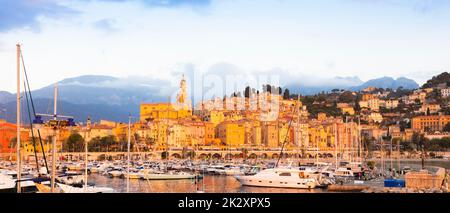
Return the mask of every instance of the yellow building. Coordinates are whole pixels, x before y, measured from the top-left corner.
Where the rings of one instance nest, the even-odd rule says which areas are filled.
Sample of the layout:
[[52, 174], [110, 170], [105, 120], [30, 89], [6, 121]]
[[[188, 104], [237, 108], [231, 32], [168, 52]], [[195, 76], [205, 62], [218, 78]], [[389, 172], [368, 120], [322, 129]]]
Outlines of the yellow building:
[[184, 118], [188, 117], [192, 115], [192, 110], [189, 99], [187, 93], [187, 88], [185, 78], [184, 80], [184, 76], [180, 83], [180, 90], [177, 96], [176, 103], [173, 104], [169, 103], [142, 103], [140, 106], [140, 121], [150, 121], [156, 119], [175, 119]]
[[220, 124], [216, 127], [216, 131], [217, 139], [218, 137], [221, 141], [223, 145], [235, 147], [243, 146], [245, 143], [245, 126], [243, 122], [237, 121], [227, 121]]
[[212, 111], [208, 111], [204, 114], [203, 119], [205, 121], [211, 122], [215, 126], [224, 121], [225, 121], [225, 118], [224, 111], [216, 110], [210, 110]]
[[278, 129], [279, 133], [278, 134], [280, 147], [284, 142], [286, 147], [287, 146], [293, 145], [293, 140], [292, 142], [293, 137], [291, 136], [294, 136], [290, 134], [293, 132], [289, 130], [289, 121], [286, 120], [282, 122], [278, 122]]
[[346, 114], [346, 113], [350, 115], [354, 115], [355, 114], [355, 110], [354, 109], [350, 104], [346, 103], [338, 103], [337, 106], [337, 108], [341, 109], [342, 114]]
[[320, 124], [318, 125], [310, 126], [309, 131], [309, 142], [310, 147], [319, 148], [319, 150], [327, 150], [333, 147], [334, 147], [334, 139], [335, 135], [333, 125], [326, 125]]
[[277, 122], [263, 122], [262, 129], [262, 144], [266, 146], [266, 147], [275, 148], [280, 147], [279, 141], [278, 126], [276, 123]]
[[412, 128], [414, 131], [423, 132], [427, 132], [442, 131], [446, 124], [450, 122], [450, 115], [432, 115], [430, 116], [417, 116], [412, 119]]
[[103, 125], [93, 125], [86, 133], [85, 131], [85, 135], [81, 135], [83, 136], [85, 140], [89, 141], [93, 139], [94, 138], [98, 137], [115, 136], [114, 128], [109, 126]]
[[326, 120], [327, 116], [326, 113], [320, 112], [319, 114], [318, 112], [317, 119], [318, 121], [322, 121]]
[[261, 128], [261, 124], [259, 121], [250, 119], [246, 119], [245, 122], [245, 144], [248, 146], [260, 146], [262, 142], [261, 140], [262, 138], [261, 132], [262, 132]]
[[186, 110], [182, 109], [180, 110], [175, 109], [175, 105], [173, 105], [169, 103], [142, 103], [140, 106], [140, 120], [143, 121], [147, 121], [155, 119], [174, 119], [185, 118], [191, 116], [192, 113], [191, 110]]
[[218, 142], [215, 137], [215, 127], [213, 123], [209, 122], [203, 122], [205, 126], [205, 138], [204, 145], [209, 145], [218, 144]]

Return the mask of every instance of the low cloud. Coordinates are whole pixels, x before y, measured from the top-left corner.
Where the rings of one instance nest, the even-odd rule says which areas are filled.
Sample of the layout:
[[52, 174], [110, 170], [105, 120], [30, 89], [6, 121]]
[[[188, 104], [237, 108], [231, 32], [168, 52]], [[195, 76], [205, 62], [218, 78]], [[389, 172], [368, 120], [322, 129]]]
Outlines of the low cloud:
[[191, 7], [201, 7], [210, 5], [211, 1], [212, 0], [99, 0], [97, 1], [110, 2], [138, 2], [150, 7], [164, 7], [169, 8], [186, 6]]
[[13, 29], [18, 28], [27, 28], [37, 30], [39, 30], [39, 23], [38, 18], [42, 16], [46, 17], [57, 18], [67, 14], [72, 14], [77, 13], [76, 11], [60, 4], [56, 1], [52, 0], [15, 0], [11, 1], [2, 1], [0, 8], [0, 32], [6, 32]]
[[113, 32], [117, 30], [116, 26], [115, 28], [116, 21], [113, 19], [102, 19], [93, 23], [93, 26], [97, 29], [101, 30], [105, 32]]
[[[66, 15], [80, 14], [80, 12], [68, 7], [63, 4], [63, 1], [53, 0], [7, 0], [1, 1], [0, 12], [0, 32], [7, 32], [11, 30], [21, 28], [30, 29], [38, 32], [40, 28], [39, 18], [42, 17], [58, 19]], [[84, 2], [102, 1], [103, 2], [122, 2], [124, 3], [129, 2], [140, 3], [147, 7], [161, 7], [168, 8], [189, 7], [198, 8], [210, 5], [211, 1], [209, 0], [85, 0]], [[102, 19], [92, 24], [97, 28], [110, 32], [115, 30], [114, 25], [114, 20], [110, 19]]]

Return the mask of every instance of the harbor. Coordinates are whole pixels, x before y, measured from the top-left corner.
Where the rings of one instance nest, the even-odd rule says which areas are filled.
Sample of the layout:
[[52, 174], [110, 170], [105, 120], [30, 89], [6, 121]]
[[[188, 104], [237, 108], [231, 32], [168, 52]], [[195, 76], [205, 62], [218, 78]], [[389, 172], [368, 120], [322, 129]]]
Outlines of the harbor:
[[[97, 188], [105, 191], [94, 191], [102, 193], [120, 193], [124, 192], [137, 193], [270, 193], [336, 193], [343, 192], [352, 193], [356, 192], [369, 193], [443, 193], [448, 192], [443, 178], [437, 187], [420, 186], [421, 188], [408, 186], [408, 182], [401, 185], [387, 185], [387, 180], [405, 180], [407, 172], [417, 172], [422, 170], [421, 160], [404, 160], [398, 162], [403, 165], [402, 169], [393, 168], [396, 172], [391, 177], [388, 171], [383, 172], [378, 169], [382, 167], [382, 162], [374, 162], [374, 168], [370, 169], [363, 164], [359, 167], [347, 167], [350, 163], [340, 165], [347, 165], [337, 169], [331, 164], [321, 162], [317, 163], [309, 159], [289, 160], [284, 160], [275, 168], [276, 160], [253, 162], [235, 159], [234, 162], [177, 160], [132, 161], [130, 167], [128, 171], [126, 161], [90, 161], [85, 168], [84, 161], [60, 161], [56, 167], [58, 169], [56, 181], [59, 187], [69, 186], [69, 188], [57, 192], [73, 193], [84, 192], [86, 186]], [[33, 180], [36, 184], [50, 185], [50, 178], [45, 179], [45, 168], [41, 166], [41, 171], [34, 170], [35, 165], [25, 164], [22, 173], [22, 179]], [[254, 178], [263, 171], [270, 171], [274, 169], [279, 170], [278, 175], [269, 175], [260, 180], [268, 180], [278, 184], [270, 185], [247, 184], [240, 179], [245, 178]], [[443, 160], [427, 160], [426, 170], [431, 174], [441, 170], [445, 173], [450, 167], [450, 162]], [[296, 186], [291, 186], [287, 183], [286, 174], [299, 175], [298, 171], [305, 172], [301, 175], [310, 176], [313, 185], [303, 187], [299, 185], [299, 176], [295, 177]], [[14, 162], [2, 160], [0, 164], [0, 174], [3, 182], [8, 177], [15, 179]], [[33, 181], [25, 181], [24, 192], [46, 192], [34, 186]], [[349, 171], [351, 175], [346, 175], [341, 171]], [[362, 172], [362, 175], [357, 175], [358, 171]], [[14, 185], [10, 188], [14, 189]]]
[[[229, 98], [198, 102], [196, 109], [188, 97], [187, 81], [182, 74], [174, 104], [169, 96], [167, 102], [157, 103], [140, 103], [139, 117], [128, 116], [128, 122], [118, 122], [103, 120], [96, 123], [88, 116], [86, 122], [77, 122], [74, 116], [63, 114], [59, 108], [59, 83], [53, 84], [53, 112], [41, 113], [36, 111], [20, 44], [16, 44], [17, 70], [16, 125], [1, 121], [7, 135], [3, 141], [1, 158], [0, 163], [0, 192], [22, 193], [145, 193], [235, 193], [254, 192], [311, 193], [346, 192], [379, 193], [448, 193], [448, 137], [428, 138], [424, 132], [439, 134], [450, 131], [450, 115], [442, 118], [438, 115], [439, 122], [424, 122], [436, 117], [415, 117], [408, 125], [412, 127], [406, 130], [406, 125], [400, 126], [400, 121], [382, 126], [370, 116], [366, 117], [355, 113], [355, 109], [347, 103], [334, 104], [341, 110], [338, 114], [321, 111], [311, 115], [299, 96], [281, 95], [282, 88], [264, 85], [264, 94], [253, 91], [254, 95], [242, 98], [235, 93]], [[375, 95], [365, 91], [357, 97], [371, 101]], [[25, 78], [23, 84], [24, 92], [22, 96], [20, 79], [22, 71]], [[240, 110], [236, 108], [239, 103], [245, 103]], [[245, 90], [250, 94], [250, 86]], [[21, 104], [26, 106], [22, 112]], [[309, 98], [302, 97], [305, 102]]]

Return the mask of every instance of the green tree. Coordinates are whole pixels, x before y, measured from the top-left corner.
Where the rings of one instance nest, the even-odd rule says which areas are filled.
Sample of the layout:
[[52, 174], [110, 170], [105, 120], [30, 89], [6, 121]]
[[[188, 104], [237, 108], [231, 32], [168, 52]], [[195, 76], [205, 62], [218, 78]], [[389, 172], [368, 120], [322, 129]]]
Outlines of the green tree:
[[339, 102], [350, 103], [355, 102], [356, 98], [356, 97], [351, 91], [347, 91], [340, 94], [339, 98]]
[[244, 148], [241, 150], [241, 154], [244, 160], [247, 159], [248, 155], [248, 149]]
[[444, 72], [436, 76], [433, 76], [432, 79], [428, 80], [422, 87], [423, 88], [431, 88], [435, 87], [440, 84], [442, 83], [446, 83], [448, 86], [448, 82], [450, 82], [450, 74], [448, 72]]
[[63, 151], [70, 152], [82, 152], [85, 144], [83, 143], [85, 142], [83, 138], [78, 132], [74, 132], [66, 139], [63, 145]]
[[107, 136], [103, 137], [96, 137], [91, 140], [88, 144], [88, 150], [91, 152], [96, 152], [107, 151], [105, 152], [112, 151], [117, 151], [118, 143], [115, 137], [113, 136]]
[[414, 133], [413, 133], [411, 142], [415, 145], [416, 149], [418, 150], [422, 148], [423, 148], [424, 142], [425, 142], [425, 138], [424, 135], [416, 132]]
[[11, 138], [9, 142], [8, 147], [9, 148], [11, 149], [16, 147], [17, 142], [17, 138], [16, 137], [12, 137], [14, 138]]
[[417, 148], [413, 143], [405, 141], [401, 141], [403, 142], [400, 142], [400, 146], [401, 146], [403, 151], [412, 151], [416, 149]]
[[287, 87], [284, 91], [283, 98], [284, 100], [288, 100], [290, 97], [290, 92], [288, 88]]
[[250, 96], [250, 88], [248, 85], [245, 89], [244, 93], [244, 97], [247, 98], [251, 97]]
[[168, 154], [167, 151], [165, 151], [161, 153], [161, 159], [167, 159]]
[[375, 143], [376, 139], [373, 137], [370, 138], [366, 136], [364, 136], [363, 139], [363, 150], [366, 150], [368, 154], [368, 157], [371, 157], [373, 152], [376, 148], [376, 144]]

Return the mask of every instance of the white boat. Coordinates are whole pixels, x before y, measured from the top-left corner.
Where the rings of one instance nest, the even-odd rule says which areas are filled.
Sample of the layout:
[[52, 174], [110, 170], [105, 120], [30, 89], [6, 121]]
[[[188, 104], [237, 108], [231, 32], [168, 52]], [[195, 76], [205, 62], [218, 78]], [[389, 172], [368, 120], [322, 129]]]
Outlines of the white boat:
[[58, 181], [68, 185], [81, 184], [84, 182], [84, 176], [82, 175], [69, 175], [71, 176], [56, 177], [56, 178]]
[[347, 169], [352, 171], [354, 175], [355, 174], [362, 173], [364, 171], [363, 166], [361, 162], [341, 162], [340, 165], [340, 167], [347, 168]]
[[5, 193], [9, 192], [12, 193], [17, 191], [16, 186], [16, 181], [9, 176], [2, 173], [0, 173], [0, 193]]
[[124, 173], [123, 171], [119, 170], [113, 170], [106, 173], [111, 177], [121, 177]]
[[123, 174], [124, 178], [128, 178], [129, 175], [130, 180], [131, 179], [141, 179], [143, 175], [141, 172], [131, 172], [128, 174], [126, 172]]
[[111, 166], [109, 163], [101, 163], [101, 164], [94, 166], [91, 167], [90, 170], [91, 173], [101, 173], [105, 172], [106, 169]]
[[310, 189], [315, 188], [318, 184], [316, 178], [310, 177], [309, 173], [298, 169], [286, 168], [276, 168], [270, 169], [263, 170], [256, 174], [251, 176], [234, 176], [242, 185], [249, 186], [270, 187], [285, 188], [289, 188]]
[[82, 164], [76, 163], [78, 164], [72, 164], [66, 165], [67, 169], [67, 171], [80, 171], [84, 169], [84, 166]]
[[46, 167], [42, 167], [40, 168], [38, 173], [41, 175], [45, 175], [49, 174], [49, 173]]
[[339, 168], [333, 173], [333, 177], [336, 179], [346, 179], [344, 180], [350, 179], [354, 179], [354, 174], [352, 170], [347, 168], [339, 167], [341, 168]]
[[197, 175], [184, 172], [175, 173], [167, 172], [169, 173], [164, 173], [160, 174], [156, 173], [145, 173], [142, 175], [142, 179], [147, 180], [171, 180], [188, 179], [192, 179], [196, 177], [196, 176]]
[[221, 174], [225, 169], [224, 165], [211, 165], [210, 167], [206, 169], [206, 173], [207, 172], [211, 174]]
[[228, 167], [230, 168], [225, 168], [227, 169], [223, 170], [223, 174], [230, 176], [239, 175], [244, 175], [244, 173], [241, 169], [240, 167]]
[[[17, 187], [16, 183], [17, 181], [16, 177], [13, 177], [17, 174], [13, 171], [7, 171], [4, 170], [0, 171], [0, 193], [8, 193], [6, 192], [12, 193], [16, 193], [17, 191]], [[23, 177], [20, 183], [21, 188], [21, 192], [33, 192], [37, 191], [35, 183], [30, 179], [26, 181]]]
[[83, 187], [75, 187], [68, 185], [58, 183], [57, 185], [63, 193], [113, 193], [114, 191], [114, 189], [107, 187], [101, 187], [91, 186], [87, 186], [87, 188]]

